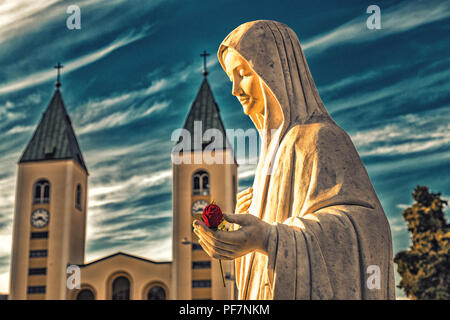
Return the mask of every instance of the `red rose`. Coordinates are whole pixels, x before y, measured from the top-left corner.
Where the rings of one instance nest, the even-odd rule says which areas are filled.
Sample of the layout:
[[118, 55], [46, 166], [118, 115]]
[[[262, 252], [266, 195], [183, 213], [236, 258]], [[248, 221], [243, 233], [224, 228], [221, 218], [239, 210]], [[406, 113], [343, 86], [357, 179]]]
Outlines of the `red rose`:
[[[215, 204], [215, 200], [213, 200], [213, 202], [205, 207], [202, 214], [202, 219], [205, 224], [210, 228], [216, 228], [220, 225], [223, 220], [223, 215], [221, 209], [218, 205]], [[219, 263], [224, 287], [226, 287], [221, 260], [219, 258]]]
[[220, 207], [215, 204], [210, 204], [204, 208], [202, 215], [202, 219], [205, 224], [210, 228], [217, 228], [222, 221], [223, 219], [223, 215], [221, 210]]

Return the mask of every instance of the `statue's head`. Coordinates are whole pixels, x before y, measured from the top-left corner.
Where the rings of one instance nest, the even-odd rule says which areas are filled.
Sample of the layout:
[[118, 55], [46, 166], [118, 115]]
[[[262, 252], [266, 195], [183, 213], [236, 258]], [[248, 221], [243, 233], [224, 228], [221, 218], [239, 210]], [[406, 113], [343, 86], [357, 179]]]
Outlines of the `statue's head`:
[[239, 101], [243, 105], [243, 110], [246, 115], [252, 115], [258, 113], [263, 114], [264, 110], [264, 98], [260, 78], [249, 65], [247, 61], [235, 50], [232, 48], [228, 48], [222, 52], [222, 57], [225, 69], [225, 71], [233, 84], [232, 89], [232, 93]]
[[281, 129], [281, 136], [289, 127], [300, 124], [323, 121], [332, 121], [319, 96], [298, 39], [294, 31], [287, 26], [279, 22], [267, 20], [258, 20], [245, 23], [236, 28], [224, 39], [219, 48], [218, 55], [219, 62], [233, 83], [233, 94], [238, 98], [244, 109], [244, 113], [250, 116], [258, 129]]

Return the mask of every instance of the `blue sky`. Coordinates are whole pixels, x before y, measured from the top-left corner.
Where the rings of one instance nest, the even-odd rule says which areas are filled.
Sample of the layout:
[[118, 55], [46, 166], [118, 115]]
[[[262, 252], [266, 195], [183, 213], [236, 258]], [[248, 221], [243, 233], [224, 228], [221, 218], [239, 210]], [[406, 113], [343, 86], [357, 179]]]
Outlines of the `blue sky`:
[[[0, 3], [0, 292], [7, 292], [8, 286], [16, 164], [49, 102], [54, 90], [55, 74], [53, 67], [58, 60], [65, 65], [62, 75], [62, 93], [90, 172], [87, 259], [91, 260], [120, 250], [158, 260], [171, 260], [171, 133], [181, 127], [202, 81], [200, 53], [205, 49], [211, 53], [208, 63], [209, 81], [227, 129], [251, 128], [252, 124], [242, 111], [240, 104], [231, 94], [231, 84], [219, 65], [215, 56], [218, 46], [228, 33], [243, 22], [259, 19], [270, 19], [285, 23], [297, 33], [324, 104], [337, 123], [349, 133], [363, 161], [391, 224], [395, 253], [409, 246], [409, 238], [401, 213], [412, 202], [411, 193], [416, 184], [426, 185], [449, 200], [450, 160], [450, 5], [448, 1], [238, 1], [234, 0], [198, 1], [128, 1], [118, 0], [98, 1], [8, 0]], [[381, 30], [370, 30], [366, 27], [367, 7], [373, 3], [381, 7]], [[81, 30], [67, 30], [67, 6], [77, 4], [81, 10]], [[239, 169], [241, 189], [252, 184], [254, 165], [242, 164]]]

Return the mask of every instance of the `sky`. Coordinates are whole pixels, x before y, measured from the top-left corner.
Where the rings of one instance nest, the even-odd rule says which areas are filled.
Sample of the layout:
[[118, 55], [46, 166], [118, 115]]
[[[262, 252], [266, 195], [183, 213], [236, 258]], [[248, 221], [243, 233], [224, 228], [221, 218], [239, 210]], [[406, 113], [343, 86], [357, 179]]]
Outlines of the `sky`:
[[[412, 203], [411, 193], [416, 185], [427, 185], [432, 192], [441, 192], [443, 198], [450, 199], [450, 55], [450, 1], [304, 1], [230, 0], [202, 1], [160, 0], [140, 1], [110, 0], [106, 1], [0, 0], [0, 292], [8, 292], [10, 254], [17, 162], [34, 131], [54, 92], [56, 73], [53, 66], [59, 61], [63, 63], [61, 92], [81, 147], [90, 175], [86, 257], [87, 261], [120, 251], [163, 262], [171, 259], [172, 206], [171, 195], [171, 133], [182, 126], [203, 79], [200, 53], [206, 50], [211, 54], [208, 61], [208, 79], [227, 129], [249, 129], [253, 126], [236, 98], [231, 95], [231, 83], [217, 61], [216, 54], [218, 47], [227, 34], [244, 22], [261, 19], [277, 20], [291, 27], [299, 38], [316, 85], [325, 106], [337, 124], [350, 135], [363, 161], [390, 223], [395, 253], [407, 249], [410, 241], [401, 212]], [[249, 187], [253, 182], [255, 166], [239, 158], [239, 190]], [[81, 13], [81, 29], [69, 30], [66, 25], [68, 5], [78, 5]], [[367, 29], [368, 5], [380, 6], [381, 29]]]

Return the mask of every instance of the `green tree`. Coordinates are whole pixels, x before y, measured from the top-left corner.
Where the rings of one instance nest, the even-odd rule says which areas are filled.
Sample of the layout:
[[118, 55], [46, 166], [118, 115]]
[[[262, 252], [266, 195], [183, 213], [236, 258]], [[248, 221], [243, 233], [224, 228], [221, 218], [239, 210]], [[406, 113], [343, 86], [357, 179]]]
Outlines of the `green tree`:
[[397, 269], [401, 277], [399, 288], [402, 288], [407, 296], [412, 299], [431, 299], [433, 300], [450, 299], [450, 224], [447, 224], [444, 211], [444, 206], [447, 205], [447, 201], [440, 199], [441, 193], [430, 193], [426, 186], [417, 186], [413, 191], [412, 196], [415, 202], [412, 206], [404, 210], [403, 215], [408, 227], [408, 231], [411, 232], [412, 244], [408, 250], [397, 253], [394, 260], [398, 267]]

